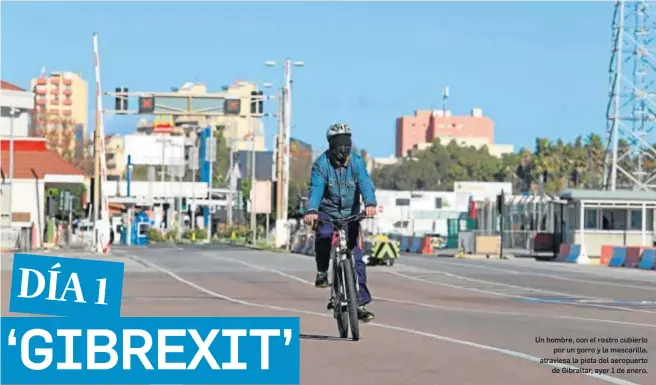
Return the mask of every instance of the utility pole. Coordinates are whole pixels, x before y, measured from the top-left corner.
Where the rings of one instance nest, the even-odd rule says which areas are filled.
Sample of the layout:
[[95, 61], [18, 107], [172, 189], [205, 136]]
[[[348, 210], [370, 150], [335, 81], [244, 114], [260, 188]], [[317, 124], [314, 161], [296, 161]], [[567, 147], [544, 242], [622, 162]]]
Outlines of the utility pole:
[[282, 166], [283, 160], [284, 118], [283, 114], [284, 108], [284, 103], [285, 93], [284, 88], [281, 88], [281, 96], [278, 102], [278, 117], [277, 121], [278, 125], [278, 133], [276, 143], [276, 178], [277, 182], [276, 187], [276, 247], [280, 247], [279, 240], [279, 233], [277, 229], [280, 224], [282, 218], [283, 196], [282, 198], [283, 184], [282, 186], [283, 170]]
[[191, 229], [195, 231], [195, 217], [196, 203], [195, 190], [196, 172], [199, 167], [199, 159], [198, 148], [195, 144], [190, 150], [189, 157], [189, 167], [192, 171], [192, 198], [191, 219]]
[[256, 242], [256, 220], [257, 216], [255, 206], [256, 208], [256, 190], [255, 186], [256, 182], [256, 159], [255, 142], [254, 119], [251, 124], [251, 133], [250, 133], [252, 145], [251, 150], [252, 157], [251, 164], [251, 187], [250, 191], [251, 209], [251, 219], [250, 217], [252, 236], [252, 242], [254, 246]]
[[[161, 175], [161, 183], [162, 195], [164, 198], [162, 201], [162, 221], [166, 214], [167, 222], [170, 222], [169, 214], [165, 212], [164, 202], [168, 202], [168, 198], [166, 192], [166, 168], [165, 164], [166, 160], [165, 156], [166, 150], [165, 152], [166, 146], [166, 138], [165, 134], [161, 134], [160, 137], [162, 142]], [[169, 228], [169, 223], [166, 223], [165, 229]]]
[[184, 222], [183, 219], [182, 200], [183, 190], [182, 192], [184, 174], [186, 174], [186, 169], [185, 165], [184, 158], [185, 147], [183, 142], [180, 149], [180, 158], [178, 166], [178, 190], [179, 192], [177, 197], [178, 203], [178, 227], [177, 234], [179, 240], [182, 236], [182, 227]]
[[233, 194], [233, 182], [234, 174], [233, 170], [234, 166], [233, 141], [234, 128], [232, 119], [229, 124], [231, 128], [229, 138], [226, 138], [228, 142], [229, 148], [229, 161], [228, 184], [228, 188], [227, 211], [227, 221], [228, 227], [232, 225], [234, 195]]
[[13, 220], [13, 198], [14, 176], [14, 119], [20, 115], [20, 110], [12, 107], [10, 110], [10, 130], [9, 153], [9, 177], [10, 181], [9, 188], [9, 223], [11, 228]]
[[210, 126], [210, 135], [207, 139], [208, 143], [206, 143], [206, 159], [209, 163], [209, 182], [208, 187], [209, 197], [209, 201], [208, 212], [209, 210], [207, 233], [207, 239], [209, 243], [211, 241], [212, 223], [213, 193], [212, 195], [213, 173], [213, 164], [216, 159], [216, 155], [215, 150], [216, 145], [213, 134], [214, 128]]
[[[291, 66], [302, 67], [305, 62], [288, 60], [285, 61], [284, 67], [283, 106], [282, 112], [283, 120], [283, 129], [279, 134], [279, 150], [282, 154], [282, 174], [278, 181], [282, 198], [280, 204], [277, 208], [276, 231], [276, 247], [289, 246], [289, 231], [287, 221], [289, 185], [290, 159], [291, 116]], [[271, 66], [278, 64], [274, 61], [267, 61], [264, 65]]]

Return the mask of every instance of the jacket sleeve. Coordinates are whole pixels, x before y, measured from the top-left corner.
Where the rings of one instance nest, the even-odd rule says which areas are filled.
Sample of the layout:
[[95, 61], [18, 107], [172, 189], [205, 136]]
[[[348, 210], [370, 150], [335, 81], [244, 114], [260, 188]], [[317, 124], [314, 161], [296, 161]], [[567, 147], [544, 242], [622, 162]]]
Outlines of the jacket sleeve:
[[321, 169], [319, 165], [318, 160], [314, 162], [311, 173], [310, 183], [308, 195], [308, 201], [307, 212], [318, 212], [319, 207], [324, 194], [325, 186], [325, 179], [324, 174]]
[[375, 193], [375, 188], [373, 182], [368, 173], [365, 162], [362, 158], [358, 158], [358, 162], [355, 164], [359, 187], [361, 192], [364, 203], [366, 207], [373, 206], [373, 207], [377, 206], [376, 198]]

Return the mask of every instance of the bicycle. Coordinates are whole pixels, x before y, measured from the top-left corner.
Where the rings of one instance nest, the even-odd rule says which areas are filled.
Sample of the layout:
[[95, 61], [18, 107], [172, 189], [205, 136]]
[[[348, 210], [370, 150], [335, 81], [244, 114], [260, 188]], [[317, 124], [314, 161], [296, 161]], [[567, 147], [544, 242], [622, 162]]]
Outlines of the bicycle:
[[331, 301], [334, 316], [337, 321], [338, 330], [341, 338], [347, 338], [350, 324], [352, 340], [357, 342], [360, 336], [358, 315], [359, 295], [357, 276], [355, 272], [355, 262], [350, 251], [347, 246], [347, 236], [348, 224], [352, 222], [360, 221], [365, 218], [364, 213], [359, 213], [341, 219], [329, 220], [317, 218], [317, 222], [328, 223], [333, 225], [332, 245], [330, 257], [332, 262]]

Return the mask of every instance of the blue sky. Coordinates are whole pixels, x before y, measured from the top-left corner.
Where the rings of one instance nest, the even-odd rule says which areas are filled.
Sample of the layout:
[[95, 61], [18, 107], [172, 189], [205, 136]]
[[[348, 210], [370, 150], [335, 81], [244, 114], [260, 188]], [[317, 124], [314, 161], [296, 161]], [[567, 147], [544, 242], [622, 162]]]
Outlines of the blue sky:
[[[292, 135], [319, 148], [325, 148], [324, 131], [331, 122], [340, 120], [352, 123], [355, 144], [376, 156], [386, 156], [394, 152], [395, 118], [422, 109], [441, 107], [441, 91], [446, 84], [450, 87], [450, 109], [456, 114], [468, 114], [472, 107], [479, 107], [496, 122], [496, 142], [533, 147], [535, 136], [573, 138], [578, 134], [604, 133], [608, 85], [608, 69], [613, 4], [609, 2], [404, 3], [338, 2], [308, 3], [159, 3], [149, 2], [127, 3], [2, 3], [1, 23], [2, 45], [0, 53], [2, 79], [26, 87], [44, 65], [47, 71], [66, 70], [82, 73], [93, 89], [92, 32], [99, 32], [102, 83], [106, 92], [122, 85], [133, 91], [164, 91], [188, 81], [205, 82], [211, 91], [237, 80], [282, 83], [282, 70], [264, 67], [265, 60], [303, 60], [307, 65], [294, 71]], [[134, 130], [136, 118], [115, 117], [106, 121], [107, 132], [129, 133]], [[275, 121], [268, 120], [266, 126], [269, 148], [275, 129]], [[105, 106], [113, 105], [111, 98], [104, 98]]]

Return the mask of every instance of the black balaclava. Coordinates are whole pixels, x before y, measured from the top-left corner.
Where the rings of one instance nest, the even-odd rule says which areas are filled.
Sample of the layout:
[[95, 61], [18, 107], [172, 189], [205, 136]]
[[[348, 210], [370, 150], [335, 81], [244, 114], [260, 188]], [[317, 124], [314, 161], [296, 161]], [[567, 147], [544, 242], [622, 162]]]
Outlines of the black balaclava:
[[341, 166], [343, 166], [347, 160], [352, 148], [352, 143], [351, 136], [347, 134], [340, 134], [332, 137], [329, 141], [329, 151], [332, 161]]

